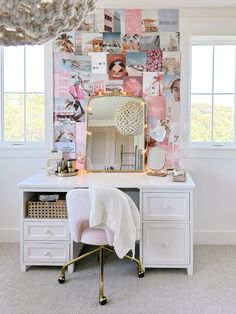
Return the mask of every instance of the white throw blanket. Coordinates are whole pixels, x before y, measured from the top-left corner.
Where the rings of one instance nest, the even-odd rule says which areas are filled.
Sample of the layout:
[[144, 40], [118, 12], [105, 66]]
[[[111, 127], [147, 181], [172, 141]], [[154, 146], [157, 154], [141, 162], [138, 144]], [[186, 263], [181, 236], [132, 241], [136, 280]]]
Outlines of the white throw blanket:
[[126, 194], [118, 189], [112, 187], [92, 186], [89, 189], [91, 201], [90, 222], [90, 227], [101, 228], [106, 228], [113, 233], [114, 236], [113, 243], [108, 243], [114, 246], [114, 249], [119, 258], [123, 258], [131, 249], [134, 257], [135, 251], [135, 241], [140, 239], [140, 214], [133, 200]]

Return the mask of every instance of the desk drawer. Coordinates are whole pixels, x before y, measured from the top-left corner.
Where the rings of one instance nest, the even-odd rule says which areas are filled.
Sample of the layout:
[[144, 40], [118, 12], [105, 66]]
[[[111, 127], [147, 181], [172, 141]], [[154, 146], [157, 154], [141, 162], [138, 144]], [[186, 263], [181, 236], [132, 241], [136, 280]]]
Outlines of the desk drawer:
[[166, 223], [148, 222], [143, 224], [143, 262], [144, 266], [154, 267], [157, 266], [161, 267], [165, 267], [169, 265], [189, 265], [189, 223]]
[[33, 241], [31, 240], [49, 241], [53, 240], [54, 241], [67, 241], [70, 239], [69, 226], [68, 222], [53, 221], [49, 222], [42, 221], [42, 223], [39, 219], [39, 221], [31, 222], [24, 222], [24, 240], [28, 240]]
[[40, 262], [44, 263], [57, 262], [61, 262], [63, 263], [68, 261], [69, 259], [69, 252], [70, 244], [68, 243], [39, 243], [35, 241], [33, 242], [24, 243], [24, 261], [27, 262]]
[[143, 219], [146, 220], [189, 220], [189, 193], [154, 193], [143, 193]]

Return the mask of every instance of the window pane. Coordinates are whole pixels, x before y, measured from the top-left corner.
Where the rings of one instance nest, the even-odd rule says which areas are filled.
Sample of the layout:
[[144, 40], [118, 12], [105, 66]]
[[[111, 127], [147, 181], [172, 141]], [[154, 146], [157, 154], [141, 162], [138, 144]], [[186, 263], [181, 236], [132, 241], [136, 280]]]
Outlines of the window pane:
[[213, 118], [214, 124], [214, 128], [213, 137], [215, 142], [233, 142], [234, 140], [234, 95], [215, 95], [214, 98], [214, 114]]
[[27, 94], [26, 97], [26, 109], [27, 113], [26, 120], [26, 141], [34, 142], [41, 141], [41, 143], [44, 139], [44, 95], [42, 94]]
[[211, 132], [212, 126], [211, 128], [212, 120], [212, 107], [211, 100], [212, 100], [211, 96], [207, 95], [192, 95], [191, 104], [191, 142], [210, 142], [211, 140]]
[[193, 93], [211, 93], [212, 91], [212, 75], [213, 53], [213, 47], [214, 46], [211, 45], [207, 46], [192, 46], [192, 77], [191, 81], [192, 87], [191, 86], [192, 92]]
[[18, 46], [14, 47], [10, 46], [11, 47], [4, 47], [4, 91], [7, 92], [24, 92], [24, 47], [22, 46]]
[[26, 92], [37, 92], [41, 93], [44, 92], [44, 46], [40, 45], [36, 46], [27, 46], [26, 49]]
[[214, 65], [214, 92], [217, 93], [234, 93], [235, 83], [235, 46], [229, 45], [221, 45], [219, 46], [215, 46]]
[[4, 94], [4, 141], [9, 141], [13, 142], [24, 141], [24, 95], [22, 94]]

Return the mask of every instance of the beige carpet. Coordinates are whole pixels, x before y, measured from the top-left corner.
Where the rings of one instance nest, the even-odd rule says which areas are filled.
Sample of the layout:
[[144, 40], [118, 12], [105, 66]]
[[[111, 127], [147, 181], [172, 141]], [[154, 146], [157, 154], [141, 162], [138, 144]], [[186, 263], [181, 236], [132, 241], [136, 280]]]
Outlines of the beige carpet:
[[0, 244], [0, 267], [1, 271], [0, 290], [0, 314], [37, 314], [62, 313], [70, 314], [79, 313], [83, 314], [92, 313], [111, 313], [180, 314], [236, 314], [236, 246], [197, 246], [194, 250], [194, 276], [187, 276], [183, 270], [147, 269], [145, 277], [141, 279], [136, 276], [136, 268], [134, 263], [121, 261], [108, 255], [105, 268], [105, 293], [108, 299], [107, 305], [102, 306], [97, 302], [99, 268], [96, 258], [91, 257], [77, 265], [75, 273], [67, 275], [67, 282], [63, 285], [58, 284], [57, 279], [59, 272], [59, 267], [32, 267], [25, 273], [19, 272], [19, 244]]

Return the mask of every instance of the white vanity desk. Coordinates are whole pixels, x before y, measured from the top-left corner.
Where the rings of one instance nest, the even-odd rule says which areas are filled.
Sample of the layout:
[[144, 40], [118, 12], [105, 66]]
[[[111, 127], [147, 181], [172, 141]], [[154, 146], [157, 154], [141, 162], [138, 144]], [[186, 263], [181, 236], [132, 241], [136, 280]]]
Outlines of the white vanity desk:
[[[44, 192], [66, 192], [71, 189], [78, 188], [87, 188], [92, 185], [102, 185], [113, 186], [124, 190], [135, 189], [139, 195], [139, 207], [141, 215], [142, 229], [140, 244], [140, 259], [144, 268], [186, 268], [188, 274], [193, 274], [193, 216], [192, 195], [195, 185], [189, 174], [187, 177], [187, 182], [172, 182], [170, 176], [164, 177], [158, 177], [148, 176], [144, 173], [89, 173], [72, 177], [58, 177], [54, 175], [47, 176], [42, 174], [38, 174], [28, 178], [18, 184], [21, 192], [20, 223], [21, 261], [21, 271], [26, 271], [27, 266], [34, 265], [61, 265], [78, 254], [70, 238], [68, 222], [66, 219], [29, 219], [26, 215], [26, 211], [27, 203], [35, 193]], [[69, 271], [74, 271], [71, 267]]]

